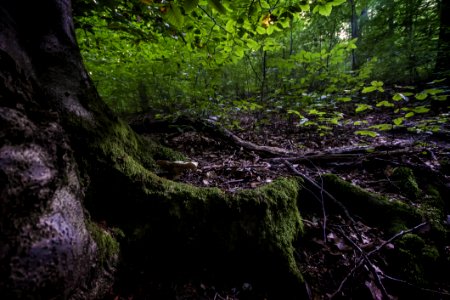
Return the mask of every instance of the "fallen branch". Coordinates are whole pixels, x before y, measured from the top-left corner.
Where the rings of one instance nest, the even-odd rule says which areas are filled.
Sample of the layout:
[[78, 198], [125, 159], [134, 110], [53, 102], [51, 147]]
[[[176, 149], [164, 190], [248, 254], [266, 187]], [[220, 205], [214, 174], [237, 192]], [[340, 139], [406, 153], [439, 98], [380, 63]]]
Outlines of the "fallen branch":
[[172, 126], [189, 127], [197, 131], [201, 131], [212, 135], [215, 139], [219, 138], [237, 146], [244, 148], [245, 150], [257, 152], [266, 156], [291, 156], [298, 155], [298, 153], [282, 148], [262, 145], [258, 145], [248, 141], [245, 141], [235, 134], [211, 120], [195, 119], [184, 116], [181, 116], [171, 122], [165, 121], [155, 121], [144, 117], [140, 119], [138, 118], [130, 123], [130, 125], [137, 133], [154, 132]]

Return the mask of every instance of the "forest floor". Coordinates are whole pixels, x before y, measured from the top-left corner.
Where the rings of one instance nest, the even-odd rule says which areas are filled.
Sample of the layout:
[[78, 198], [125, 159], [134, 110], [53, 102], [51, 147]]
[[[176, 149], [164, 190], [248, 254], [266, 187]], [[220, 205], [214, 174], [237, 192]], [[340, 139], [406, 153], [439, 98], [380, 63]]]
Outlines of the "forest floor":
[[[188, 170], [179, 174], [159, 174], [175, 180], [203, 187], [217, 187], [232, 193], [239, 189], [251, 189], [270, 182], [279, 177], [300, 176], [321, 185], [321, 175], [332, 173], [371, 192], [381, 194], [390, 199], [398, 199], [416, 205], [400, 190], [392, 176], [393, 169], [399, 166], [405, 166], [413, 170], [420, 187], [439, 182], [450, 192], [450, 115], [447, 108], [437, 108], [424, 115], [417, 115], [404, 121], [402, 126], [366, 135], [363, 129], [378, 124], [391, 124], [396, 115], [383, 108], [378, 108], [358, 114], [344, 104], [340, 109], [345, 115], [340, 124], [301, 126], [297, 116], [281, 111], [236, 111], [229, 119], [237, 120], [224, 136], [189, 125], [174, 125], [176, 130], [169, 132], [146, 132], [145, 135], [185, 154], [190, 161], [198, 163], [196, 170]], [[407, 232], [388, 236], [379, 229], [367, 226], [362, 219], [353, 224], [359, 232], [358, 239], [350, 229], [350, 222], [345, 214], [339, 215], [328, 214], [323, 204], [319, 209], [303, 214], [306, 233], [296, 254], [299, 266], [305, 277], [305, 291], [310, 299], [384, 299], [388, 296], [403, 298], [402, 291], [408, 289], [428, 299], [450, 299], [449, 273], [420, 286], [411, 283], [406, 279], [388, 275], [382, 270], [389, 269], [385, 253], [379, 250], [382, 246], [386, 251], [395, 247], [395, 240]], [[220, 283], [209, 283], [206, 279], [190, 282], [176, 288], [176, 299], [264, 299], [247, 283], [226, 289], [219, 289]], [[357, 265], [361, 255], [371, 252], [374, 271]], [[446, 198], [445, 216], [441, 222], [449, 227], [450, 203]], [[448, 239], [443, 251], [450, 257], [450, 245]], [[428, 230], [424, 223], [410, 230]], [[364, 134], [354, 134], [361, 129]], [[311, 114], [310, 119], [319, 118]], [[364, 126], [356, 126], [362, 122]]]

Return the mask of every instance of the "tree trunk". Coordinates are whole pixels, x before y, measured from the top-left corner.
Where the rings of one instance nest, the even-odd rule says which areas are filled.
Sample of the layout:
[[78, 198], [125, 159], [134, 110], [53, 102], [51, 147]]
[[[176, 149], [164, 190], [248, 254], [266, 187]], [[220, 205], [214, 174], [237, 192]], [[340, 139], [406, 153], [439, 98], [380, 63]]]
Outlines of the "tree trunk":
[[[349, 0], [351, 7], [351, 37], [352, 39], [359, 38], [358, 18], [356, 14], [356, 5], [355, 0]], [[352, 59], [351, 66], [352, 66], [352, 70], [354, 70], [358, 69], [358, 64], [355, 50], [353, 48], [352, 50], [352, 56], [351, 54]]]
[[[450, 0], [441, 0], [440, 7], [440, 25], [439, 34], [438, 51], [435, 68], [435, 73], [439, 76], [447, 76], [450, 68], [450, 19], [447, 15], [450, 10]], [[450, 81], [447, 77], [447, 81], [450, 82]]]
[[75, 39], [69, 0], [51, 0], [30, 2], [11, 0], [0, 3], [0, 120], [1, 124], [0, 167], [1, 218], [0, 223], [0, 294], [9, 299], [25, 298], [40, 299], [100, 299], [111, 286], [119, 247], [115, 237], [108, 228], [118, 227], [126, 234], [121, 244], [122, 271], [132, 270], [121, 278], [133, 278], [130, 274], [138, 275], [137, 268], [154, 277], [176, 278], [207, 272], [208, 279], [218, 275], [241, 284], [246, 280], [284, 299], [297, 298], [301, 290], [301, 276], [295, 262], [293, 245], [302, 229], [302, 225], [297, 205], [301, 182], [293, 179], [280, 180], [259, 189], [229, 195], [217, 189], [201, 189], [163, 179], [152, 173], [156, 168], [155, 159], [181, 159], [180, 155], [138, 136], [111, 112], [99, 97], [83, 65]]
[[[1, 122], [0, 175], [1, 206], [0, 229], [2, 233], [0, 240], [0, 294], [7, 299], [56, 299], [67, 298], [82, 299], [93, 298], [104, 293], [112, 283], [104, 269], [99, 268], [99, 249], [87, 229], [88, 224], [82, 204], [84, 196], [86, 174], [80, 173], [71, 147], [83, 138], [72, 133], [83, 124], [92, 128], [99, 125], [92, 106], [102, 106], [102, 110], [108, 111], [101, 103], [83, 67], [75, 39], [71, 16], [70, 1], [39, 1], [38, 2], [4, 1], [0, 4], [0, 118]], [[108, 234], [98, 228], [97, 237]], [[114, 261], [113, 255], [103, 262], [108, 264]]]

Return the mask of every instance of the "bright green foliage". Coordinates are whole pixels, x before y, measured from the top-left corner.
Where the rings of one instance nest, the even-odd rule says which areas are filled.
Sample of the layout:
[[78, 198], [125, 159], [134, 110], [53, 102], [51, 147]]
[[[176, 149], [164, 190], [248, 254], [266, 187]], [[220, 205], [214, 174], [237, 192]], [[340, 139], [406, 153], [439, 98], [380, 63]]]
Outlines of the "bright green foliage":
[[[139, 0], [127, 2], [116, 0], [93, 2], [89, 0], [74, 0], [77, 36], [85, 63], [101, 95], [115, 111], [125, 114], [150, 110], [159, 117], [177, 114], [216, 115], [229, 124], [233, 123], [232, 116], [235, 112], [245, 110], [260, 111], [273, 108], [299, 116], [299, 126], [313, 126], [324, 132], [331, 126], [340, 126], [342, 117], [329, 114], [319, 104], [350, 102], [357, 114], [373, 110], [394, 110], [396, 116], [389, 125], [403, 126], [407, 119], [429, 112], [429, 101], [446, 101], [448, 96], [440, 86], [444, 78], [433, 80], [425, 90], [403, 84], [430, 77], [435, 61], [439, 18], [437, 0], [425, 1], [383, 1], [365, 0], [355, 1], [355, 15], [352, 15], [351, 1], [337, 0], [295, 1], [286, 0], [276, 1], [187, 0], [165, 1]], [[396, 91], [385, 90], [385, 84], [397, 82]], [[370, 130], [387, 130], [385, 125], [379, 124]], [[357, 26], [352, 32], [353, 20]]]

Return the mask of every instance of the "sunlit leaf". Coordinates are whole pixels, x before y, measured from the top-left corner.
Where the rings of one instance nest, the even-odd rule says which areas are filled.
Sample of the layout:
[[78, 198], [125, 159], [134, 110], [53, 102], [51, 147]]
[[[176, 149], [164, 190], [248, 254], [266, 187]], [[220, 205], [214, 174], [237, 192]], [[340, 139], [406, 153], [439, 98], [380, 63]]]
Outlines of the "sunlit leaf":
[[366, 136], [374, 137], [378, 136], [378, 133], [373, 131], [365, 130], [361, 130], [353, 132], [357, 135]]
[[372, 80], [371, 85], [375, 87], [380, 87], [384, 85], [385, 84], [381, 81], [373, 81]]
[[419, 107], [415, 107], [413, 110], [414, 113], [426, 113], [430, 111], [430, 109], [424, 106], [417, 106]]
[[392, 128], [392, 124], [376, 124], [378, 125], [373, 125], [368, 128], [373, 129], [375, 129], [383, 131], [391, 130]]
[[402, 117], [400, 117], [395, 119], [394, 118], [393, 123], [398, 126], [402, 124], [404, 120], [404, 118]]
[[257, 50], [262, 46], [259, 43], [254, 40], [250, 39], [249, 39], [245, 41], [247, 42], [247, 46], [248, 47], [253, 50]]
[[355, 112], [359, 113], [360, 112], [366, 111], [367, 110], [372, 109], [372, 106], [367, 104], [357, 104], [357, 106], [355, 110]]
[[415, 115], [415, 113], [414, 112], [410, 112], [406, 114], [405, 117], [405, 118], [409, 118]]
[[417, 93], [415, 96], [416, 99], [419, 100], [425, 100], [428, 96], [428, 94], [427, 93], [421, 92], [422, 93]]
[[208, 0], [208, 5], [209, 5], [214, 9], [218, 11], [219, 13], [224, 14], [226, 13], [226, 9], [222, 4], [220, 0]]
[[305, 12], [309, 12], [310, 10], [310, 5], [308, 4], [300, 4], [300, 6], [301, 10]]
[[244, 56], [244, 49], [240, 47], [236, 47], [234, 53], [237, 56], [241, 58]]
[[362, 120], [357, 120], [359, 121], [355, 121], [353, 124], [353, 125], [358, 126], [363, 125], [361, 124], [366, 124], [369, 123], [365, 120], [360, 121]]
[[225, 27], [226, 31], [230, 33], [234, 33], [235, 31], [235, 29], [236, 21], [232, 19], [230, 19], [227, 23]]
[[346, 2], [348, 0], [335, 0], [331, 2], [328, 3], [331, 4], [333, 6], [337, 6], [342, 4]]
[[195, 9], [197, 6], [199, 2], [199, 0], [183, 0], [183, 8], [186, 13], [188, 13]]
[[364, 87], [362, 91], [362, 93], [367, 93], [375, 91], [377, 88], [374, 86], [367, 86], [369, 87]]
[[435, 96], [431, 99], [439, 101], [443, 101], [447, 100], [448, 96], [449, 95], [438, 95], [440, 96]]
[[337, 101], [344, 102], [348, 102], [352, 100], [352, 98], [350, 97], [340, 97], [336, 99]]
[[266, 33], [266, 29], [260, 26], [258, 26], [256, 27], [256, 31], [258, 34], [262, 34], [261, 35]]
[[178, 5], [174, 4], [175, 3], [170, 3], [166, 11], [165, 16], [168, 22], [177, 27], [182, 27], [182, 26], [184, 22], [184, 17]]
[[324, 112], [322, 112], [315, 109], [310, 109], [308, 112], [308, 114], [321, 116], [327, 114]]
[[313, 12], [313, 13], [317, 13], [317, 12], [321, 15], [325, 16], [329, 16], [331, 13], [332, 9], [332, 5], [328, 3], [324, 4], [318, 4], [314, 7]]
[[446, 79], [447, 78], [442, 78], [444, 79], [440, 79], [434, 80], [428, 83], [428, 84], [432, 84], [444, 82]]
[[440, 89], [427, 89], [423, 92], [428, 94], [430, 95], [434, 95], [444, 92], [444, 90]]
[[385, 101], [382, 101], [376, 104], [377, 107], [394, 107], [394, 104], [388, 101], [384, 100]]
[[399, 101], [403, 99], [403, 100], [408, 101], [409, 99], [408, 97], [401, 93], [397, 93], [391, 98], [395, 101]]

